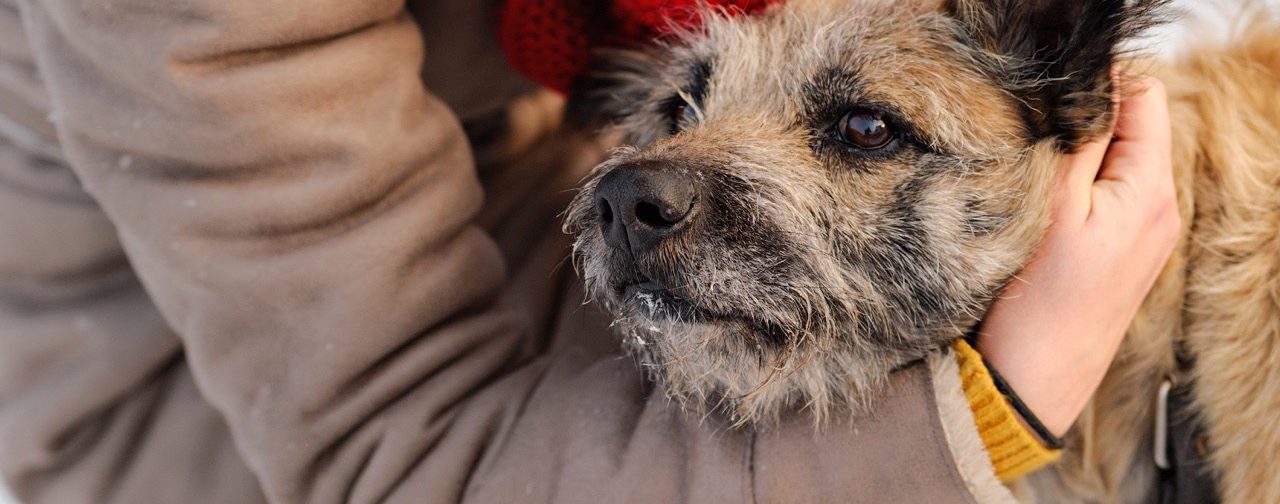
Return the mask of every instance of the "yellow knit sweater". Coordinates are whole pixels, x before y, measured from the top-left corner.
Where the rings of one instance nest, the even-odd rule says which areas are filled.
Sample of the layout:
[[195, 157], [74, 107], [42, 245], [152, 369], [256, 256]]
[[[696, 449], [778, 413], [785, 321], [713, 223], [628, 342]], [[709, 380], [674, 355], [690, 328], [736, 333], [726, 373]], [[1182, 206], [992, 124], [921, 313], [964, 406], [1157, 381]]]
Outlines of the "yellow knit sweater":
[[977, 427], [998, 477], [1003, 481], [1010, 482], [1057, 459], [1062, 451], [1048, 448], [1020, 422], [1017, 414], [996, 387], [980, 355], [965, 340], [958, 340], [953, 347], [958, 361], [963, 389], [969, 402]]

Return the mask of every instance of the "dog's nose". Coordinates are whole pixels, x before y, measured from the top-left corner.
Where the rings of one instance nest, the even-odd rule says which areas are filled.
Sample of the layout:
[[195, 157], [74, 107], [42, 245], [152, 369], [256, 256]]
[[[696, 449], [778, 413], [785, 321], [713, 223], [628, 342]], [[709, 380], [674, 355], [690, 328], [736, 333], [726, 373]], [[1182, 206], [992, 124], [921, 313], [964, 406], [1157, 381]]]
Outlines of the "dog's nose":
[[640, 164], [619, 167], [603, 176], [597, 188], [597, 209], [605, 240], [611, 247], [637, 257], [648, 252], [664, 239], [686, 228], [696, 212], [697, 192], [691, 177], [653, 164]]

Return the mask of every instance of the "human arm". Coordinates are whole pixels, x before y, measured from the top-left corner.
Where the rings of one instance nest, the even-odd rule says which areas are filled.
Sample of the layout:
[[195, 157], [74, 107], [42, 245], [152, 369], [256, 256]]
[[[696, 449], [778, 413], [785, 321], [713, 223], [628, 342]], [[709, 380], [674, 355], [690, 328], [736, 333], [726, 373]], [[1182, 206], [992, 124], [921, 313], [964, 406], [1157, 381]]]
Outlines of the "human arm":
[[182, 355], [181, 346], [136, 279], [111, 224], [72, 173], [55, 135], [51, 105], [26, 39], [18, 7], [10, 0], [0, 0], [0, 472], [20, 502], [34, 504], [173, 502], [193, 503], [263, 502], [256, 480], [239, 459], [220, 416], [199, 394]]
[[1035, 256], [990, 310], [976, 338], [977, 351], [1000, 373], [1029, 408], [1055, 436], [1065, 435], [1101, 382], [1131, 322], [1177, 244], [1181, 228], [1172, 175], [1169, 117], [1163, 85], [1151, 78], [1128, 86], [1135, 91], [1121, 99], [1113, 135], [1104, 135], [1063, 159], [1054, 195], [1053, 222]]

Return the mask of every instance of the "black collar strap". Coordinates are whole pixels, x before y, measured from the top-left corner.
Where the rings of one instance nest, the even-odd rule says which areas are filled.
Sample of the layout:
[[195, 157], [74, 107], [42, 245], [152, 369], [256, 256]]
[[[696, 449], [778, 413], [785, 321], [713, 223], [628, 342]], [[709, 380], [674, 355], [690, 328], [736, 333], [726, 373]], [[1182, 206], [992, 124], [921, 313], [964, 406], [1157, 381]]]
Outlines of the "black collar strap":
[[997, 389], [1027, 424], [1040, 438], [1046, 447], [1057, 450], [1064, 447], [1063, 441], [1047, 429], [1039, 419], [1021, 399], [991, 364], [984, 357], [983, 362]]

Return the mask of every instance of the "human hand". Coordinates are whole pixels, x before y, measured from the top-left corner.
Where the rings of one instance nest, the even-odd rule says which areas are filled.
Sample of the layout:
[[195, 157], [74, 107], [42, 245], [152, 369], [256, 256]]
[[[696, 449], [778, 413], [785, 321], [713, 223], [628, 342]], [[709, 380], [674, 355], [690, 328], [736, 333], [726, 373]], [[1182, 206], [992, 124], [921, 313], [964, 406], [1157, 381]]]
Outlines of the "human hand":
[[979, 332], [976, 348], [1054, 435], [1066, 433], [1101, 382], [1126, 331], [1176, 245], [1182, 228], [1172, 175], [1171, 130], [1165, 89], [1159, 81], [1150, 78], [1135, 85], [1139, 92], [1120, 101], [1113, 137], [1108, 134], [1064, 158], [1055, 190], [1051, 226], [1034, 257], [991, 308]]

